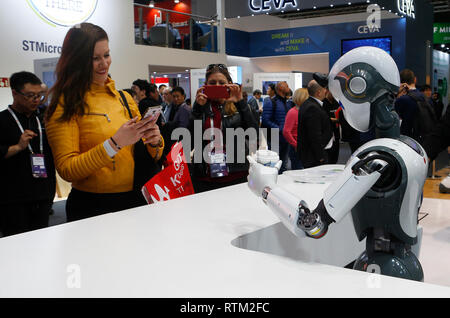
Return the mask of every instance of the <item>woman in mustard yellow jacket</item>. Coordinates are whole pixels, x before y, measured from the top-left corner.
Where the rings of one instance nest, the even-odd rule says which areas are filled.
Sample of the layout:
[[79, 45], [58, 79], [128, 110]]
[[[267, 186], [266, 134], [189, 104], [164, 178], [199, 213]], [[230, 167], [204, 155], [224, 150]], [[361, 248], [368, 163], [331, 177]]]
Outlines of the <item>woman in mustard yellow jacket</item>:
[[115, 83], [108, 75], [111, 59], [106, 31], [98, 26], [88, 23], [83, 23], [70, 29], [65, 37], [60, 58], [56, 68], [56, 82], [51, 91], [52, 97], [46, 116], [46, 126], [48, 138], [55, 161], [56, 168], [62, 178], [72, 183], [72, 189], [66, 204], [67, 221], [71, 221], [134, 207], [145, 203], [137, 192], [133, 190], [134, 164], [133, 150], [136, 142], [143, 139], [150, 155], [155, 161], [159, 159], [163, 151], [164, 143], [155, 119], [150, 117], [142, 120], [135, 102], [128, 93], [124, 93], [134, 119], [130, 119], [129, 113], [119, 93], [115, 88]]

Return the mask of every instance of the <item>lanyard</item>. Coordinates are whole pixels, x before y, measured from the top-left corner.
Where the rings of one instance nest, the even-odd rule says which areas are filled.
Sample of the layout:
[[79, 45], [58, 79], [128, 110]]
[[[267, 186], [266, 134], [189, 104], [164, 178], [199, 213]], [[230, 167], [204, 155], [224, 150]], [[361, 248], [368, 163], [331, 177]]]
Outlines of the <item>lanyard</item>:
[[[43, 144], [42, 129], [41, 124], [38, 118], [36, 117], [35, 116], [38, 126], [40, 141], [39, 147], [40, 149], [40, 153], [43, 154]], [[24, 133], [24, 130], [22, 126], [14, 112], [9, 108], [8, 109], [8, 110], [11, 114], [15, 120], [22, 134]], [[32, 154], [34, 154], [34, 152], [29, 142], [28, 147], [29, 149]]]
[[[209, 107], [211, 107], [211, 111], [213, 115], [213, 117], [210, 117], [210, 123], [211, 133], [210, 137], [212, 141], [213, 137], [214, 137], [214, 144], [216, 143], [216, 139], [214, 133], [214, 119], [213, 121], [214, 116], [214, 112], [212, 106]], [[223, 123], [221, 119], [220, 136], [220, 138], [219, 143], [220, 141], [220, 146], [223, 147], [223, 133], [222, 128], [223, 130]], [[210, 146], [214, 148], [214, 146], [212, 145]]]

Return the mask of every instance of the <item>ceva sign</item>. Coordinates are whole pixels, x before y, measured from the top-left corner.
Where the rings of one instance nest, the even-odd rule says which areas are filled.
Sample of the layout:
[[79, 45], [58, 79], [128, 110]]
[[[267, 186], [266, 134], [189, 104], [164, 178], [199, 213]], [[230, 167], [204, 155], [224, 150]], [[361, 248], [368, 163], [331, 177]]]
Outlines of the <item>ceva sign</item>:
[[98, 0], [26, 0], [29, 5], [36, 14], [47, 23], [53, 26], [59, 25], [60, 26], [71, 26], [87, 21], [96, 9]]
[[415, 19], [415, 11], [414, 0], [397, 0], [397, 6], [400, 13], [407, 16], [408, 17]]
[[295, 0], [249, 0], [249, 7], [253, 13], [254, 12], [268, 11], [275, 10], [282, 10], [286, 8], [288, 6], [292, 6], [292, 8], [296, 8], [297, 6], [297, 1]]

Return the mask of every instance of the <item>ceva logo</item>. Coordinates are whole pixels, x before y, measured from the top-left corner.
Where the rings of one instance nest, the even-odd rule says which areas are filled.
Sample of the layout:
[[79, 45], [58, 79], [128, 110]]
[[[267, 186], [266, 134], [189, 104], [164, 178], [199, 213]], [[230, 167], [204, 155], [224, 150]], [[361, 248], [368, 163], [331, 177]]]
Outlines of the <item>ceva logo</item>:
[[37, 15], [47, 23], [53, 26], [59, 25], [60, 26], [71, 26], [87, 21], [96, 9], [98, 0], [26, 0], [29, 5]]

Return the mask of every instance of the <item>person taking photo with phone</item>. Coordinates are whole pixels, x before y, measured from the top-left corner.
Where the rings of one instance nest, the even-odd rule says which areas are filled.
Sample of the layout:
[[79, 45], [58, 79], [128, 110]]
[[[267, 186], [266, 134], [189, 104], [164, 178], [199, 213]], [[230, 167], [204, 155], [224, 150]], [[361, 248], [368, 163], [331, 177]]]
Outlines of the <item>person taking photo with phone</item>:
[[[195, 149], [191, 173], [195, 192], [198, 193], [240, 183], [247, 182], [249, 165], [246, 158], [250, 148], [250, 143], [254, 143], [256, 149], [256, 133], [258, 129], [258, 124], [247, 103], [243, 98], [241, 87], [233, 82], [226, 66], [222, 64], [211, 64], [206, 68], [205, 85], [198, 89], [192, 111], [191, 136], [195, 139], [202, 138], [202, 149]], [[249, 127], [255, 134], [255, 140], [246, 139], [244, 143], [237, 141], [238, 137], [228, 135], [235, 132], [239, 127], [246, 131]], [[201, 136], [196, 136], [195, 124], [201, 125]], [[234, 148], [226, 144], [232, 137], [234, 142]], [[212, 137], [203, 140], [206, 131], [206, 136]]]
[[[56, 68], [56, 81], [51, 91], [52, 98], [46, 116], [46, 126], [49, 143], [52, 149], [56, 167], [61, 177], [73, 185], [66, 204], [67, 221], [73, 221], [106, 213], [123, 210], [145, 204], [145, 201], [138, 191], [134, 191], [135, 146], [142, 139], [149, 154], [153, 161], [158, 160], [162, 153], [164, 144], [154, 115], [142, 120], [137, 106], [130, 94], [117, 91], [114, 82], [108, 75], [111, 59], [107, 33], [100, 27], [89, 23], [83, 23], [69, 29], [63, 43], [61, 55]], [[156, 167], [156, 163], [150, 162], [147, 164]]]

